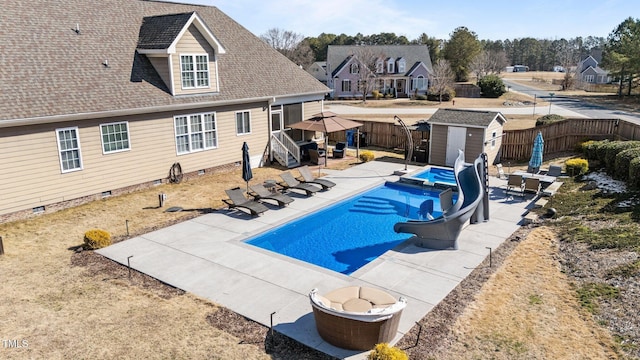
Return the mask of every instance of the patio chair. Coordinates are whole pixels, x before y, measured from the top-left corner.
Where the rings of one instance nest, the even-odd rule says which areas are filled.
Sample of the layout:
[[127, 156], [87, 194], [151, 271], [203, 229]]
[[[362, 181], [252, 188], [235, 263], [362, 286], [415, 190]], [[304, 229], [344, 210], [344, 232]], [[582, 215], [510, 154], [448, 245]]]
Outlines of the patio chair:
[[312, 184], [304, 183], [299, 182], [290, 172], [285, 172], [279, 175], [282, 179], [284, 181], [279, 184], [287, 190], [301, 190], [305, 192], [307, 196], [310, 196], [317, 192], [321, 190], [321, 188]]
[[508, 181], [506, 191], [507, 194], [510, 190], [519, 191], [524, 197], [523, 186], [523, 180], [522, 175], [520, 175], [510, 174], [508, 177]]
[[250, 211], [251, 215], [256, 216], [262, 214], [269, 209], [263, 204], [259, 202], [252, 200], [246, 198], [243, 191], [238, 187], [231, 189], [225, 191], [229, 199], [223, 199], [222, 201], [228, 205], [229, 209], [238, 208], [242, 208]]
[[304, 165], [306, 166], [299, 167], [298, 170], [302, 178], [301, 181], [304, 183], [308, 183], [317, 185], [321, 186], [323, 190], [327, 190], [335, 186], [336, 184], [330, 180], [315, 178], [312, 173], [308, 166]]
[[537, 178], [526, 178], [525, 181], [524, 186], [522, 191], [523, 193], [529, 191], [529, 192], [533, 192], [537, 195], [539, 193], [540, 189], [540, 180]]
[[311, 164], [320, 165], [324, 165], [325, 163], [325, 157], [320, 154], [319, 150], [311, 149], [308, 150]]
[[255, 201], [256, 200], [260, 200], [262, 201], [267, 200], [271, 200], [276, 201], [279, 207], [284, 207], [295, 200], [289, 196], [285, 194], [277, 193], [271, 191], [265, 187], [261, 184], [257, 184], [250, 187], [249, 195], [253, 197]]
[[337, 142], [333, 151], [333, 158], [344, 158], [345, 153], [347, 145], [345, 142]]
[[501, 179], [507, 179], [507, 177], [504, 171], [502, 164], [496, 164], [496, 166], [498, 173], [498, 178]]

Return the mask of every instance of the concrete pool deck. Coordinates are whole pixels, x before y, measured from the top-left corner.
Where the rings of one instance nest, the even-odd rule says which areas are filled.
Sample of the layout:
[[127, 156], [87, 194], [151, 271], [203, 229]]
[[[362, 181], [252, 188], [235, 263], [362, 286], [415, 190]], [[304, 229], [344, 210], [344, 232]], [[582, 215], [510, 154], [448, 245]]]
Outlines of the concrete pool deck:
[[[349, 351], [335, 347], [322, 340], [316, 330], [308, 295], [311, 289], [318, 288], [321, 294], [340, 287], [351, 286], [367, 286], [380, 288], [395, 296], [407, 298], [407, 306], [403, 313], [394, 344], [481, 263], [489, 254], [488, 248], [496, 248], [519, 228], [528, 203], [526, 199], [504, 197], [505, 180], [490, 177], [490, 220], [484, 223], [469, 225], [460, 233], [458, 250], [438, 251], [415, 247], [410, 240], [387, 252], [375, 260], [348, 276], [243, 243], [247, 238], [383, 183], [398, 180], [395, 171], [404, 169], [404, 164], [373, 161], [339, 171], [323, 169], [329, 179], [337, 184], [333, 189], [308, 197], [293, 195], [296, 200], [284, 208], [273, 207], [261, 216], [253, 218], [240, 210], [221, 210], [115, 244], [96, 252], [126, 266], [128, 257], [131, 267], [173, 286], [210, 300], [268, 327], [273, 319], [274, 330], [320, 351], [339, 358], [363, 359], [368, 352]], [[422, 168], [409, 166], [409, 172]]]

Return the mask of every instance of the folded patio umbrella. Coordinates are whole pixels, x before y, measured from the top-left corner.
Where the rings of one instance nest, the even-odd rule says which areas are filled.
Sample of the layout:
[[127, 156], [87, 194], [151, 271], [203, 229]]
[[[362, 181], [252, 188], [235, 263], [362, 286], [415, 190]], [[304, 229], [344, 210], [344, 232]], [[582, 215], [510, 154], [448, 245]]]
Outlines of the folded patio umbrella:
[[532, 172], [537, 172], [541, 165], [542, 165], [543, 159], [544, 142], [543, 137], [541, 132], [538, 133], [534, 141], [531, 158], [529, 162], [529, 166]]

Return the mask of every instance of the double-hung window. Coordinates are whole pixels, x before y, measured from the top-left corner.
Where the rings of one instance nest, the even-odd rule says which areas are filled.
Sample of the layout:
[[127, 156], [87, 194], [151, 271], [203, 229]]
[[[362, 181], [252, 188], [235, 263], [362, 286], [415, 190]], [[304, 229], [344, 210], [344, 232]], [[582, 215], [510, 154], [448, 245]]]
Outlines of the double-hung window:
[[342, 84], [341, 92], [351, 92], [351, 80], [349, 79], [343, 79]]
[[240, 112], [236, 112], [236, 123], [237, 135], [249, 134], [251, 131], [250, 112], [248, 111], [244, 111]]
[[128, 122], [121, 122], [119, 123], [112, 123], [100, 125], [103, 153], [104, 154], [123, 151], [130, 150], [130, 146], [128, 130]]
[[414, 78], [413, 81], [413, 90], [426, 90], [427, 88], [427, 79], [422, 75], [418, 75], [418, 77]]
[[62, 173], [70, 172], [80, 170], [82, 170], [82, 163], [80, 145], [79, 135], [77, 127], [73, 127], [69, 128], [65, 128], [57, 129], [56, 132], [59, 152], [59, 156]]
[[208, 54], [202, 55], [181, 55], [180, 59], [182, 89], [205, 88], [209, 87], [209, 65]]
[[183, 154], [210, 149], [217, 148], [217, 137], [215, 113], [205, 113], [203, 114], [184, 115], [174, 117], [174, 121], [176, 141], [177, 154]]

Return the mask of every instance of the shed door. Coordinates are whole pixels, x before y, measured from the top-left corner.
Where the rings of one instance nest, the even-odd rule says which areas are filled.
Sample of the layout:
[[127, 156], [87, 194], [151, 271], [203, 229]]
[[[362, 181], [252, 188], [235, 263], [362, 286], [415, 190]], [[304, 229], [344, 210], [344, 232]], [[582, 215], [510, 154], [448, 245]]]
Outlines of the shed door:
[[446, 157], [445, 162], [447, 166], [453, 166], [458, 155], [458, 150], [465, 151], [466, 135], [466, 128], [462, 127], [457, 127], [449, 126], [448, 129], [447, 140], [446, 153]]

